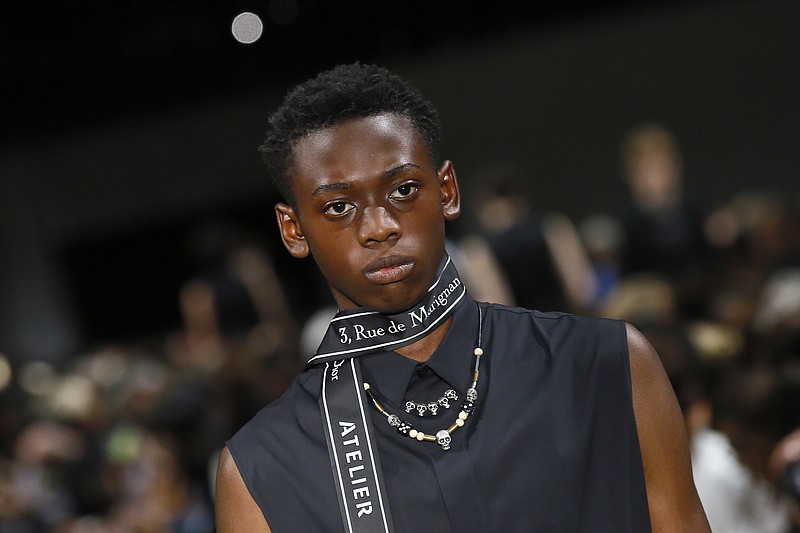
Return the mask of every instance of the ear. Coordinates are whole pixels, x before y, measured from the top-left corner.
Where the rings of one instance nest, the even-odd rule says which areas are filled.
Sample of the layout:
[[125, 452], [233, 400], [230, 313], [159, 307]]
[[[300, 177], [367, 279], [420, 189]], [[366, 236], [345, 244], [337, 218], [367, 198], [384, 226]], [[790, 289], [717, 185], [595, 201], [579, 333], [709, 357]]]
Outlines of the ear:
[[295, 211], [290, 205], [283, 203], [278, 203], [275, 207], [275, 211], [278, 225], [282, 240], [285, 247], [292, 256], [298, 258], [304, 258], [309, 255], [310, 249], [302, 230], [299, 220]]
[[438, 180], [442, 195], [442, 208], [445, 220], [450, 221], [455, 220], [461, 214], [460, 195], [456, 174], [452, 161], [446, 160], [442, 165], [438, 172]]

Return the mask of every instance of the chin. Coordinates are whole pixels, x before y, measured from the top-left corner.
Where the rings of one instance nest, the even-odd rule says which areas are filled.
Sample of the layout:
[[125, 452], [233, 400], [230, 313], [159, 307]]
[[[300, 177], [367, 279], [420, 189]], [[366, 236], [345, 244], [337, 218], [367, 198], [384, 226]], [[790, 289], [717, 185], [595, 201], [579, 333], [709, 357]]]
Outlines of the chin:
[[383, 302], [380, 304], [373, 306], [367, 306], [379, 312], [386, 314], [397, 314], [408, 310], [414, 307], [422, 297], [421, 295], [412, 299], [404, 299], [401, 301]]
[[386, 286], [377, 286], [373, 287], [372, 293], [365, 298], [354, 298], [334, 290], [334, 296], [341, 310], [351, 309], [359, 307], [366, 308], [385, 314], [397, 314], [412, 308], [422, 299], [426, 292], [425, 288], [416, 294], [407, 288], [403, 288], [399, 283], [396, 287]]

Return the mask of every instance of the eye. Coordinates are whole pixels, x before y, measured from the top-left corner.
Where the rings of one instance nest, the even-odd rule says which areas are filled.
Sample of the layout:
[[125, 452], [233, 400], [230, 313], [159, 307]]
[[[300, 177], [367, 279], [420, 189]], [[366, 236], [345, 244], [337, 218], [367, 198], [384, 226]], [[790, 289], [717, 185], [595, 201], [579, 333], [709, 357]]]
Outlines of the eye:
[[400, 186], [392, 192], [389, 196], [392, 199], [398, 200], [399, 199], [404, 199], [412, 196], [419, 190], [419, 186], [415, 184], [411, 183], [407, 183]]
[[327, 215], [334, 216], [342, 216], [354, 209], [353, 205], [347, 202], [341, 201], [329, 203], [325, 208], [323, 212]]
[[344, 215], [354, 208], [352, 204], [342, 201], [337, 201], [327, 205], [324, 212], [329, 215], [338, 216]]

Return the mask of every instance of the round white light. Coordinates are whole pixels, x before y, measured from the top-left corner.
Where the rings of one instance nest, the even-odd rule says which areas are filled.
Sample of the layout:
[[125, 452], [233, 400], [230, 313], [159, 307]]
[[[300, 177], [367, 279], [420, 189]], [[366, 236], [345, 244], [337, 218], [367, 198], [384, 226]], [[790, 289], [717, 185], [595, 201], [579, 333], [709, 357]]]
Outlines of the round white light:
[[261, 19], [256, 15], [250, 12], [243, 12], [235, 17], [232, 24], [232, 32], [237, 41], [244, 44], [249, 44], [253, 43], [259, 39], [263, 30], [263, 25]]

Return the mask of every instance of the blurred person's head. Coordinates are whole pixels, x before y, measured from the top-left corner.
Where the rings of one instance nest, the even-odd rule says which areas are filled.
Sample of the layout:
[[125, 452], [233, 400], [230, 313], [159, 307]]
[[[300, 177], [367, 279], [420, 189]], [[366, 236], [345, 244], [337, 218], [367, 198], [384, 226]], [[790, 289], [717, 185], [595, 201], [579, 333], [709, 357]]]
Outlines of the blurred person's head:
[[530, 206], [521, 186], [525, 181], [525, 172], [519, 165], [512, 161], [501, 160], [486, 164], [475, 170], [474, 175], [474, 181], [477, 185], [474, 189], [473, 197], [474, 211], [477, 216], [478, 223], [483, 230], [491, 234], [503, 233], [518, 224], [529, 212]]
[[659, 124], [646, 124], [633, 129], [624, 139], [622, 145], [622, 161], [624, 174], [634, 200], [645, 211], [659, 211], [673, 206], [681, 194], [681, 179], [682, 163], [677, 144], [672, 134]]
[[800, 221], [797, 214], [779, 194], [767, 192], [751, 192], [738, 195], [731, 203], [731, 208], [735, 212], [742, 230], [745, 247], [752, 262], [769, 267], [778, 266], [787, 259], [796, 261], [800, 242]]
[[581, 240], [590, 256], [596, 259], [610, 259], [617, 260], [624, 242], [624, 229], [617, 218], [604, 214], [595, 214], [585, 218], [580, 222], [578, 229]]
[[766, 281], [760, 295], [753, 319], [753, 329], [760, 338], [769, 345], [776, 358], [800, 361], [800, 268], [794, 267], [775, 271]]
[[726, 433], [741, 461], [753, 474], [778, 486], [781, 482], [770, 468], [770, 459], [776, 446], [782, 439], [800, 426], [800, 370], [796, 367], [776, 367], [748, 365], [736, 365], [724, 373], [716, 392], [714, 404], [714, 423], [716, 427]]

